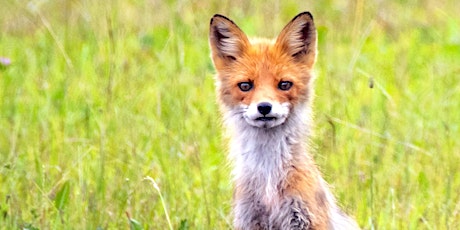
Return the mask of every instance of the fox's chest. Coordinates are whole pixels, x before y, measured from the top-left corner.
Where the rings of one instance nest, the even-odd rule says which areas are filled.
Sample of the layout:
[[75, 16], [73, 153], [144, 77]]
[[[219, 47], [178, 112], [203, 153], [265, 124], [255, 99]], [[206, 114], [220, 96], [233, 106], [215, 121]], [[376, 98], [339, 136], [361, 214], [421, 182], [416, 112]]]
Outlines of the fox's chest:
[[280, 140], [264, 141], [262, 136], [257, 143], [253, 143], [247, 140], [236, 148], [232, 149], [232, 155], [236, 155], [236, 160], [233, 172], [236, 189], [240, 189], [245, 193], [249, 192], [254, 194], [245, 194], [245, 196], [250, 195], [262, 209], [272, 210], [278, 206], [280, 196], [282, 196], [282, 191], [285, 184], [287, 174], [291, 159], [290, 146]]

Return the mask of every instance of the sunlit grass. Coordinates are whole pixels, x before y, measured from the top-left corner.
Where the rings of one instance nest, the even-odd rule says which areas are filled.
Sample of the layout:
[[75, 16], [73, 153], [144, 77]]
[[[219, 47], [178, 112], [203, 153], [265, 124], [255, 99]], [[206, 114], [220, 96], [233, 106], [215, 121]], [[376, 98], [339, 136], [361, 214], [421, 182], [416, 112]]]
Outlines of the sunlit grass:
[[[209, 20], [214, 13], [227, 14], [250, 35], [274, 37], [296, 13], [307, 10], [313, 13], [319, 33], [319, 56], [317, 67], [315, 110], [315, 159], [344, 209], [355, 217], [364, 229], [456, 229], [460, 227], [460, 178], [458, 174], [460, 158], [460, 29], [459, 2], [455, 1], [329, 1], [287, 2], [243, 1], [223, 2], [195, 1], [18, 1], [6, 0], [0, 8], [0, 111], [0, 229], [22, 228], [65, 229], [128, 228], [134, 219], [146, 229], [167, 229], [169, 219], [174, 229], [231, 229], [230, 213], [232, 190], [226, 158], [226, 149], [216, 102], [207, 38]], [[145, 177], [152, 177], [162, 194], [155, 190]]]

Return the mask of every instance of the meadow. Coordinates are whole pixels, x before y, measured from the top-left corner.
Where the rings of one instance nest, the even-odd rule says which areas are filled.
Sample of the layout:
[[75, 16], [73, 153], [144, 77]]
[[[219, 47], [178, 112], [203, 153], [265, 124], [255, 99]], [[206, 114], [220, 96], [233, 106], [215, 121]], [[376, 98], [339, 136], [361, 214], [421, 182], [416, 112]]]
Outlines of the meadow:
[[2, 0], [0, 11], [0, 229], [182, 229], [231, 229], [231, 207], [232, 187], [226, 155], [226, 145], [215, 95], [212, 64], [209, 56], [208, 39], [209, 20], [216, 12], [230, 17], [250, 36], [275, 37], [292, 17], [303, 11], [312, 11], [319, 34], [319, 54], [316, 69], [315, 127], [311, 142], [316, 161], [344, 210], [355, 217], [363, 229], [460, 229], [460, 1], [411, 0], [295, 1], [207, 1], [116, 0], [104, 1], [74, 0], [46, 1]]

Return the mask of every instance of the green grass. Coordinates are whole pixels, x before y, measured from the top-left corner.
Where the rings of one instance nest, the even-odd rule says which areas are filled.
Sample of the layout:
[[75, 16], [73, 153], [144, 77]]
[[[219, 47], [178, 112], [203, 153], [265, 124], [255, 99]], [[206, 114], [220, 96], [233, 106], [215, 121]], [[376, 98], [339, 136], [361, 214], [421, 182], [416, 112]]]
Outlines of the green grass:
[[[363, 229], [460, 229], [460, 26], [460, 1], [410, 0], [386, 1], [267, 1], [178, 1], [41, 1], [5, 0], [0, 8], [0, 56], [11, 59], [11, 65], [0, 64], [0, 229], [110, 229], [142, 226], [146, 229], [168, 229], [168, 212], [173, 229], [231, 229], [230, 213], [232, 190], [214, 89], [207, 37], [209, 20], [214, 13], [222, 13], [233, 19], [250, 35], [274, 37], [291, 18], [301, 11], [309, 10], [313, 13], [319, 33], [319, 57], [317, 71], [315, 110], [315, 158], [343, 208], [355, 217]], [[159, 190], [149, 181], [145, 177], [152, 177]]]

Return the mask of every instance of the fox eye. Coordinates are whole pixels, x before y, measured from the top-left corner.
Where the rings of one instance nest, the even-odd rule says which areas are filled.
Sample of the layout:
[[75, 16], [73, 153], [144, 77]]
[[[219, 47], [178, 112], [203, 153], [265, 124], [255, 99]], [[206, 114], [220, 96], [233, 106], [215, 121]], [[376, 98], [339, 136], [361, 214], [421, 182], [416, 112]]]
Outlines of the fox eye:
[[281, 90], [286, 91], [290, 89], [292, 87], [293, 83], [289, 81], [280, 81], [278, 85], [278, 88]]
[[239, 84], [238, 82], [238, 87], [239, 87], [241, 91], [245, 92], [251, 90], [253, 88], [253, 84], [250, 82], [240, 82]]

